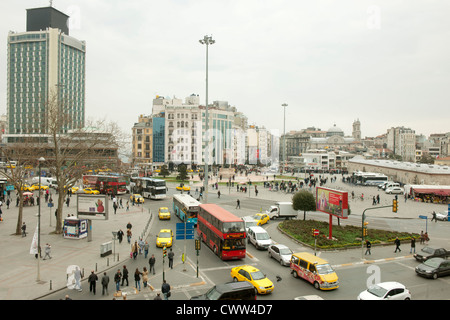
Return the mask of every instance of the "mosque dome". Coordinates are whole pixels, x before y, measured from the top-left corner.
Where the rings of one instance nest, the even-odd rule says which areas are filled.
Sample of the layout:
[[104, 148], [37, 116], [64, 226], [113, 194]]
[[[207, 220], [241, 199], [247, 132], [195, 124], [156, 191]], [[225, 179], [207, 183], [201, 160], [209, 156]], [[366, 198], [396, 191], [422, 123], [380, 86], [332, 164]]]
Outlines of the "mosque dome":
[[328, 137], [335, 136], [340, 136], [344, 137], [344, 132], [338, 127], [337, 127], [335, 123], [334, 126], [330, 128], [327, 132], [326, 136]]

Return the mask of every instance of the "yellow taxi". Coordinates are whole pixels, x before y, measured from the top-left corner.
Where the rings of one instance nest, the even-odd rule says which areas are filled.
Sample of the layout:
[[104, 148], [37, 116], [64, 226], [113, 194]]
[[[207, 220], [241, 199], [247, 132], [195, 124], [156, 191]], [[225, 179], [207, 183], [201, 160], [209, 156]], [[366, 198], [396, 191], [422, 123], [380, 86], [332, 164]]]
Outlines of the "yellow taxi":
[[169, 209], [166, 207], [160, 207], [158, 212], [158, 216], [160, 220], [170, 220], [171, 217]]
[[[33, 190], [39, 190], [39, 184], [34, 184], [29, 188], [33, 188]], [[41, 183], [40, 189], [43, 190], [47, 190], [49, 187], [45, 185], [42, 185]]]
[[172, 246], [173, 238], [173, 233], [171, 229], [161, 229], [156, 237], [157, 237], [156, 242], [156, 246], [161, 248], [162, 247], [170, 247]]
[[[68, 190], [72, 191], [70, 192], [72, 193], [76, 193], [79, 189], [79, 187], [76, 187], [72, 186], [71, 188], [70, 186]], [[64, 186], [64, 189], [66, 189], [66, 186]]]
[[130, 195], [130, 201], [133, 201], [133, 197], [135, 199], [135, 203], [141, 203], [141, 205], [145, 201], [143, 196], [139, 194], [132, 194], [134, 195]]
[[33, 186], [30, 186], [26, 184], [24, 184], [21, 188], [21, 190], [26, 191], [27, 191], [31, 192], [35, 190]]
[[259, 226], [268, 223], [268, 222], [270, 219], [269, 215], [267, 214], [255, 214], [253, 217], [253, 218], [257, 224], [257, 226]]
[[259, 294], [268, 294], [274, 291], [274, 285], [272, 281], [267, 278], [260, 270], [252, 266], [248, 265], [241, 266], [235, 267], [231, 269], [231, 276], [233, 279], [233, 281], [246, 281], [252, 284], [255, 288]]
[[89, 194], [99, 194], [101, 193], [97, 190], [90, 188], [85, 188], [83, 189], [84, 193]]
[[183, 185], [185, 184], [181, 184], [175, 188], [177, 189], [175, 190], [182, 191], [180, 190], [185, 191], [190, 191], [190, 187], [188, 186]]

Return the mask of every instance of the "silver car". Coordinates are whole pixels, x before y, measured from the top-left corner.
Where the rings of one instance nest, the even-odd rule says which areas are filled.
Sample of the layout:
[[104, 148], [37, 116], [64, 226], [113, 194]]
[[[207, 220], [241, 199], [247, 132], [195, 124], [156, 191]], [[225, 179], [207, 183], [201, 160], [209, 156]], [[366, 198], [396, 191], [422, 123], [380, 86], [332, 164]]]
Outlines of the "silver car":
[[279, 244], [274, 244], [270, 246], [269, 245], [268, 252], [269, 257], [273, 258], [278, 261], [279, 261], [281, 265], [288, 266], [290, 265], [290, 262], [292, 254], [293, 253], [287, 246]]

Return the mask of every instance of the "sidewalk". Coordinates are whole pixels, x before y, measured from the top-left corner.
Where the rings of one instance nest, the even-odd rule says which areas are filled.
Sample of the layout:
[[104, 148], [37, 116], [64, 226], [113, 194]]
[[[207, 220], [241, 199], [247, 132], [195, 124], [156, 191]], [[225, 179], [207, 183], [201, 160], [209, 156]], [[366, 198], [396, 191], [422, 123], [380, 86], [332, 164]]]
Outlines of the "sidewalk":
[[[125, 236], [123, 242], [119, 245], [118, 240], [115, 241], [115, 251], [120, 260], [115, 262], [112, 254], [105, 257], [100, 257], [100, 248], [102, 243], [112, 241], [112, 232], [121, 229], [126, 233], [126, 226], [129, 221], [132, 225], [133, 242], [143, 235], [144, 229], [152, 215], [142, 206], [130, 206], [128, 213], [125, 209], [118, 209], [116, 216], [113, 212], [109, 214], [109, 220], [94, 220], [92, 224], [92, 241], [88, 242], [87, 238], [81, 239], [66, 239], [61, 235], [54, 234], [55, 224], [54, 208], [50, 211], [46, 203], [41, 203], [41, 239], [42, 257], [44, 257], [45, 244], [49, 243], [52, 249], [51, 253], [52, 259], [40, 260], [40, 281], [37, 281], [38, 271], [38, 261], [29, 251], [37, 223], [38, 206], [25, 207], [23, 211], [23, 220], [27, 226], [27, 237], [13, 235], [17, 222], [18, 209], [15, 205], [15, 198], [13, 197], [14, 205], [7, 209], [3, 206], [3, 220], [0, 224], [0, 240], [2, 244], [0, 251], [0, 300], [31, 300], [45, 295], [66, 286], [66, 270], [69, 265], [77, 265], [84, 269], [85, 279], [93, 269], [98, 273], [129, 257], [130, 247]], [[64, 215], [76, 213], [76, 196], [72, 195], [70, 207], [64, 207]]]

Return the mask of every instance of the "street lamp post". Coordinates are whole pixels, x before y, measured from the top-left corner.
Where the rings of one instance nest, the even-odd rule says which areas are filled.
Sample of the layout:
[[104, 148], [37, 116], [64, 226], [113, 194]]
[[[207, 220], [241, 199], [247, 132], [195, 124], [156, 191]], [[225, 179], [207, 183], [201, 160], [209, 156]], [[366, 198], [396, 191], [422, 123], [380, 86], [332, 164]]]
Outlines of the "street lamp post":
[[41, 255], [40, 236], [40, 227], [41, 207], [41, 164], [46, 160], [42, 157], [38, 159], [39, 163], [39, 189], [38, 193], [39, 197], [38, 214], [38, 225], [37, 254], [38, 254], [37, 259], [37, 282], [41, 281], [40, 280], [40, 259]]
[[206, 45], [206, 95], [205, 116], [205, 120], [206, 124], [205, 129], [205, 137], [204, 141], [206, 141], [205, 154], [205, 168], [204, 173], [205, 177], [204, 182], [205, 202], [208, 203], [208, 173], [209, 151], [209, 137], [208, 133], [209, 127], [208, 102], [208, 49], [209, 45], [215, 44], [215, 40], [212, 39], [212, 36], [205, 35], [204, 38], [199, 40], [200, 43]]
[[285, 129], [285, 125], [286, 115], [285, 117], [286, 107], [289, 105], [285, 103], [282, 104], [282, 105], [284, 108], [284, 121], [283, 138], [283, 161], [284, 159], [283, 174], [286, 166], [286, 142]]

